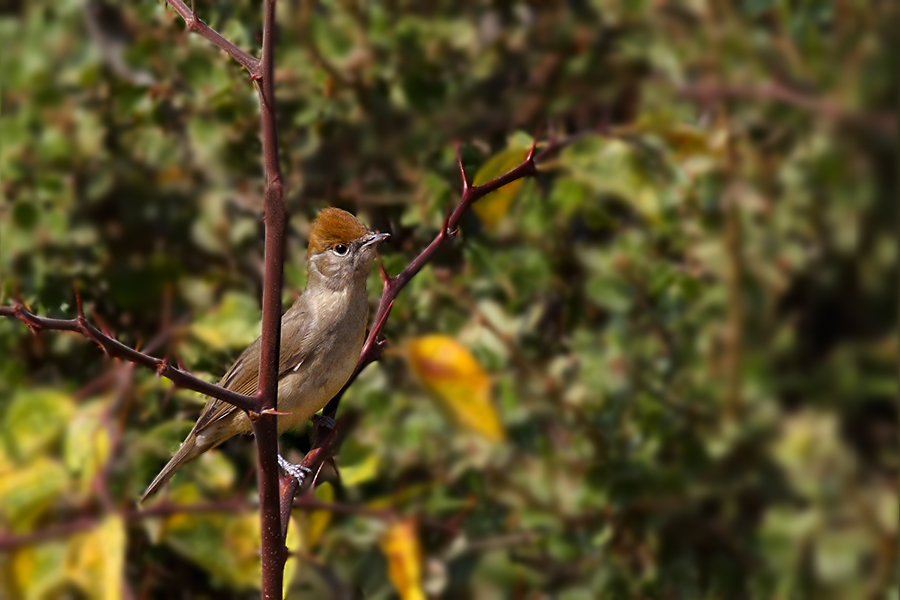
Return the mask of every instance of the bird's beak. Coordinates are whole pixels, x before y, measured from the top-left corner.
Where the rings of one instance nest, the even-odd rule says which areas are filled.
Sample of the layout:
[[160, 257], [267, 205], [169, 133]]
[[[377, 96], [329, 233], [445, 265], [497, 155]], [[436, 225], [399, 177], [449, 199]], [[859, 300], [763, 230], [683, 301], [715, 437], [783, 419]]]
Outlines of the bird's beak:
[[391, 236], [389, 233], [373, 233], [368, 234], [366, 241], [363, 243], [363, 247], [367, 247], [379, 244]]

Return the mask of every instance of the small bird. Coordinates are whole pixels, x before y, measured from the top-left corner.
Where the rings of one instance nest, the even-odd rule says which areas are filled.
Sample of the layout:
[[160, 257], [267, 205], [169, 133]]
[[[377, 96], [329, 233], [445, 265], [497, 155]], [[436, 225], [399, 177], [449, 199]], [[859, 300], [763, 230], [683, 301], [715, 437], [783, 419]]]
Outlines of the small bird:
[[[377, 246], [390, 235], [372, 232], [348, 212], [331, 207], [321, 211], [313, 223], [307, 254], [308, 282], [305, 290], [282, 318], [277, 410], [288, 415], [278, 417], [278, 434], [304, 422], [321, 409], [345, 384], [354, 370], [365, 336], [368, 311], [366, 283]], [[209, 399], [198, 420], [176, 453], [148, 487], [141, 502], [159, 490], [183, 464], [235, 435], [252, 431], [251, 423], [245, 411], [221, 400]], [[257, 389], [259, 373], [260, 340], [258, 337], [241, 355], [217, 385], [244, 394], [253, 394]]]

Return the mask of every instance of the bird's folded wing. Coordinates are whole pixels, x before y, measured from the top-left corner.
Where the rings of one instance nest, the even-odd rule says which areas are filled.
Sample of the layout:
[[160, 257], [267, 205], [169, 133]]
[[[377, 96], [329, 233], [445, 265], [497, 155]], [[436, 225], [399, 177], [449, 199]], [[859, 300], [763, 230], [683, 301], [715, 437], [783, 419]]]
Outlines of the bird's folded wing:
[[[260, 346], [261, 338], [257, 338], [251, 345], [247, 347], [220, 381], [218, 385], [232, 391], [246, 395], [254, 395], [258, 386]], [[194, 428], [198, 432], [207, 427], [212, 423], [232, 414], [240, 409], [229, 403], [216, 399], [211, 399], [205, 406]], [[286, 348], [285, 338], [282, 338], [279, 356], [279, 379], [292, 370], [305, 359], [306, 352], [299, 350], [307, 344], [294, 344], [293, 352]], [[310, 319], [306, 319], [305, 311], [299, 312], [293, 307], [282, 317], [282, 331], [288, 321], [301, 320], [300, 328], [294, 333], [304, 339], [309, 333]]]

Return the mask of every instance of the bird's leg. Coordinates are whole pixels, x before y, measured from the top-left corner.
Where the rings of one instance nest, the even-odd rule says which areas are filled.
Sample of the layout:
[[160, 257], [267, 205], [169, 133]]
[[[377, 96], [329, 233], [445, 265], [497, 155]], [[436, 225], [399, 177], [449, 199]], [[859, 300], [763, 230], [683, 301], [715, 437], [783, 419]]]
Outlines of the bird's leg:
[[294, 477], [298, 482], [300, 487], [302, 487], [306, 476], [312, 473], [310, 468], [303, 465], [294, 465], [288, 461], [279, 454], [278, 457], [278, 462], [282, 469], [288, 474]]
[[[279, 454], [278, 459], [279, 464], [283, 470], [297, 480], [302, 489], [306, 476], [312, 473], [311, 469], [301, 464], [297, 465], [292, 464]], [[335, 426], [335, 420], [331, 417], [319, 414], [314, 414], [311, 419], [316, 426], [323, 425], [332, 431]]]
[[313, 424], [317, 426], [321, 424], [325, 426], [330, 430], [333, 430], [335, 426], [335, 422], [334, 418], [327, 416], [323, 414], [316, 414], [311, 417]]

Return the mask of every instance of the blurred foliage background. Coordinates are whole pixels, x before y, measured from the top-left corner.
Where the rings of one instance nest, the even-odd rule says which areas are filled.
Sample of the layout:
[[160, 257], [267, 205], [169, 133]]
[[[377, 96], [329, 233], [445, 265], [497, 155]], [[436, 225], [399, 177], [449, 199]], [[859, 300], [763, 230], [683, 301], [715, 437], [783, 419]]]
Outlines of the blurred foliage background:
[[[897, 187], [897, 2], [471, 0], [432, 2], [295, 1], [278, 3], [277, 85], [280, 138], [291, 216], [284, 303], [303, 289], [308, 222], [322, 206], [339, 205], [393, 236], [384, 250], [384, 266], [395, 274], [432, 239], [460, 190], [453, 143], [461, 141], [464, 166], [480, 183], [517, 163], [534, 134], [573, 141], [539, 175], [487, 197], [464, 222], [460, 243], [444, 251], [402, 294], [385, 329], [390, 351], [351, 387], [340, 410], [361, 417], [315, 495], [318, 510], [295, 511], [288, 572], [289, 598], [898, 598]], [[36, 1], [0, 4], [0, 279], [2, 302], [20, 298], [41, 315], [72, 317], [76, 283], [92, 319], [124, 342], [173, 359], [213, 382], [258, 332], [262, 264], [261, 169], [256, 98], [246, 72], [198, 36], [186, 36], [181, 20], [161, 2]], [[250, 598], [258, 594], [258, 525], [252, 441], [236, 439], [187, 466], [150, 506], [138, 511], [134, 502], [188, 431], [204, 400], [145, 371], [109, 361], [86, 338], [52, 331], [37, 336], [7, 318], [0, 322], [0, 592], [3, 598]], [[248, 51], [259, 47], [259, 3], [200, 0], [199, 17]], [[310, 443], [302, 430], [282, 440], [295, 459]], [[373, 304], [381, 290], [375, 270], [369, 286]]]

